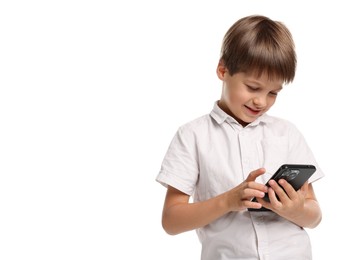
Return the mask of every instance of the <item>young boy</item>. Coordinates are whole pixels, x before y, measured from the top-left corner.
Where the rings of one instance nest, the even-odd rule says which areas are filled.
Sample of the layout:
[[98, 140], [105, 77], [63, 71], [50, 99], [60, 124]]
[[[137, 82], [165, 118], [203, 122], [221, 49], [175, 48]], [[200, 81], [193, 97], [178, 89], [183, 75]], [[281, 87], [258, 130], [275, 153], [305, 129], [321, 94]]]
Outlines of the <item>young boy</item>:
[[[162, 220], [163, 227], [167, 233], [172, 235], [195, 229], [202, 244], [201, 260], [233, 259], [268, 259], [272, 260], [293, 259], [312, 259], [309, 238], [304, 228], [314, 228], [321, 222], [321, 210], [315, 195], [312, 183], [324, 176], [304, 138], [291, 122], [265, 114], [273, 105], [284, 84], [294, 81], [296, 66], [296, 57], [294, 45], [290, 32], [283, 24], [262, 16], [248, 16], [237, 21], [227, 32], [224, 38], [219, 62], [217, 68], [217, 76], [223, 82], [221, 98], [216, 102], [210, 114], [203, 116], [180, 127], [172, 141], [163, 161], [160, 172], [156, 180], [168, 188], [165, 199]], [[282, 164], [314, 164], [317, 170], [299, 191], [295, 191], [289, 183], [282, 179], [278, 182], [270, 181], [270, 189], [264, 184]], [[266, 192], [269, 196], [270, 203], [262, 199]], [[249, 210], [263, 208], [270, 209], [265, 211]], [[250, 201], [257, 196], [257, 202]], [[193, 202], [188, 201], [193, 196]]]

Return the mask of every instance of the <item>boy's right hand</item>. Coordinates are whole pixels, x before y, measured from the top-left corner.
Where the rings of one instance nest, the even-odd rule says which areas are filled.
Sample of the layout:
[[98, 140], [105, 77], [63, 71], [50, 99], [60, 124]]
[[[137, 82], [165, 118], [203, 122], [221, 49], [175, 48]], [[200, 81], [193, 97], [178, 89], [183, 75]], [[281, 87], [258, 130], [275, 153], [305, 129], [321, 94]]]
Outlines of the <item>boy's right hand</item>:
[[230, 190], [225, 194], [227, 197], [227, 203], [230, 211], [240, 211], [249, 208], [259, 209], [263, 206], [260, 203], [251, 201], [253, 197], [263, 198], [266, 192], [268, 192], [268, 187], [263, 184], [255, 182], [256, 178], [261, 175], [265, 173], [265, 168], [260, 168], [256, 170], [251, 172], [246, 179], [246, 180], [234, 188]]

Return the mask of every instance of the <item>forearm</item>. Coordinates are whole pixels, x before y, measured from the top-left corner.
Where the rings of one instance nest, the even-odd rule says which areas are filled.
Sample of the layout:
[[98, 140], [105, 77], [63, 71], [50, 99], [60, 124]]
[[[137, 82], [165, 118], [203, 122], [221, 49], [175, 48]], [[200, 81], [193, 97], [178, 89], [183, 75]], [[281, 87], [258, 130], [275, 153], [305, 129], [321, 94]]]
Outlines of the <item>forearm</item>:
[[203, 227], [227, 213], [229, 212], [227, 205], [224, 193], [218, 196], [208, 200], [202, 202], [192, 203], [178, 203], [165, 209], [164, 208], [162, 222], [163, 227], [167, 233], [173, 235]]
[[301, 213], [295, 216], [294, 216], [290, 219], [288, 219], [297, 225], [306, 228], [314, 228], [321, 222], [322, 216], [321, 210], [319, 205], [317, 201], [315, 200], [309, 199], [305, 201], [304, 208]]
[[239, 211], [244, 210], [249, 207], [260, 208], [262, 204], [255, 202], [251, 202], [252, 197], [257, 197], [262, 198], [267, 191], [267, 187], [263, 184], [255, 182], [256, 177], [261, 175], [266, 171], [262, 168], [261, 168], [251, 172], [245, 181], [232, 189], [213, 198], [201, 202], [193, 203], [189, 203], [190, 196], [169, 185], [167, 192], [163, 212], [162, 223], [163, 227], [167, 233], [173, 235], [187, 231], [203, 227], [209, 224], [224, 215], [232, 211]]

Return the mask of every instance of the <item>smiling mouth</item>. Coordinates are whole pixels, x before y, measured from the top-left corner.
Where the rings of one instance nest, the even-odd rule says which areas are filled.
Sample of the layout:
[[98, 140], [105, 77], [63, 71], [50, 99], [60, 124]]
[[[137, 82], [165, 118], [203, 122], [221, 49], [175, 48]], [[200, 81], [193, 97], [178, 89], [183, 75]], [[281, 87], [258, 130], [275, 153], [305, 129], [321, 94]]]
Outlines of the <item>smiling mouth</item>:
[[245, 106], [248, 110], [249, 111], [253, 114], [255, 115], [259, 114], [262, 110], [256, 110], [251, 108], [247, 106]]

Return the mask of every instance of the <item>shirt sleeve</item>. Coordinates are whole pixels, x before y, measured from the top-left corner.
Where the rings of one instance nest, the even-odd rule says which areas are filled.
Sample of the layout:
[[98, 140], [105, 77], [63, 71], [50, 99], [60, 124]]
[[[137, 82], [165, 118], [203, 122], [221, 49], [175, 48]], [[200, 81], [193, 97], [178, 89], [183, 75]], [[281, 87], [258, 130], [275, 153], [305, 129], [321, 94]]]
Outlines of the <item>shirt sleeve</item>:
[[289, 133], [290, 138], [289, 149], [289, 162], [297, 164], [311, 164], [316, 167], [316, 171], [310, 178], [308, 182], [311, 183], [315, 181], [324, 177], [324, 173], [319, 166], [315, 158], [313, 153], [310, 148], [301, 132], [293, 125], [291, 125], [290, 134]]
[[196, 139], [192, 131], [188, 128], [180, 127], [172, 140], [162, 163], [160, 171], [156, 179], [156, 181], [167, 187], [169, 185], [191, 196], [193, 194], [198, 178], [199, 172], [197, 160]]

